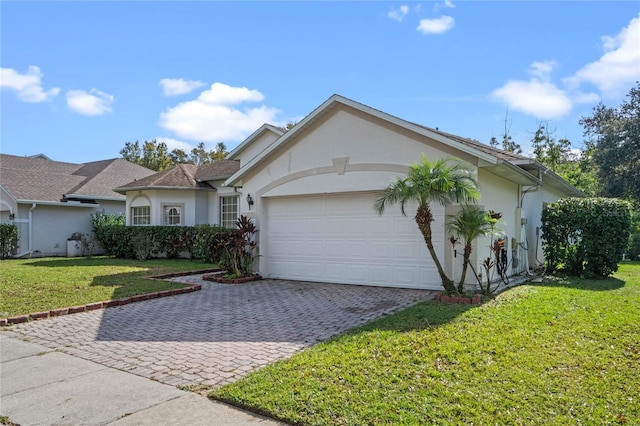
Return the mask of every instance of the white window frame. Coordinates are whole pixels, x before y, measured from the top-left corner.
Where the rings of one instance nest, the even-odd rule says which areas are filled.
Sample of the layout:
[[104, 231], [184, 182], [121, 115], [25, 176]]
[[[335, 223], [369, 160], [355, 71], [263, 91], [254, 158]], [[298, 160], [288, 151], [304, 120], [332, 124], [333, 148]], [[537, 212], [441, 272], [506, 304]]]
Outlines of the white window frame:
[[[163, 226], [178, 226], [182, 225], [183, 221], [183, 217], [184, 205], [182, 204], [164, 204], [162, 209], [163, 213]], [[168, 214], [171, 209], [177, 209], [177, 216], [178, 220], [177, 223], [171, 223], [168, 219]]]
[[[236, 223], [238, 218], [240, 205], [239, 204], [239, 196], [220, 196], [220, 209], [219, 220], [220, 226], [227, 228], [234, 229], [236, 228]], [[234, 207], [233, 211], [227, 210], [232, 207]], [[233, 218], [231, 217], [233, 214]]]
[[[134, 206], [130, 207], [131, 215], [131, 225], [136, 226], [144, 226], [151, 225], [151, 211], [150, 206]], [[146, 215], [140, 211], [146, 208]]]

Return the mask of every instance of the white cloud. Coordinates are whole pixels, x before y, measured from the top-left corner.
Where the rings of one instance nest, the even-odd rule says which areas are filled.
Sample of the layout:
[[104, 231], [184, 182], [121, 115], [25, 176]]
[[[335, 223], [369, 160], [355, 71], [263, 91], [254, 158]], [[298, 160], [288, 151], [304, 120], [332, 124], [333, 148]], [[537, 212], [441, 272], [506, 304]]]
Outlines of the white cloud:
[[[551, 74], [558, 65], [555, 61], [536, 61], [531, 64], [530, 72], [533, 77], [529, 80], [510, 80], [503, 86], [493, 91], [490, 95], [493, 99], [504, 102], [511, 108], [541, 119], [559, 118], [570, 112], [574, 104], [587, 103], [594, 103], [600, 100], [601, 96], [613, 98], [622, 96], [640, 77], [640, 20], [640, 14], [614, 37], [602, 37], [604, 53], [599, 59], [584, 66], [572, 75], [563, 79], [562, 88], [551, 81]], [[580, 89], [585, 84], [594, 84], [599, 90], [600, 94]]]
[[445, 32], [453, 28], [455, 22], [453, 17], [444, 15], [439, 18], [433, 19], [424, 19], [420, 20], [417, 30], [425, 34], [440, 34]]
[[195, 100], [184, 102], [166, 110], [160, 114], [160, 125], [166, 129], [170, 130], [180, 137], [201, 142], [225, 142], [242, 140], [261, 125], [265, 123], [273, 123], [280, 110], [262, 105], [251, 107], [242, 106], [243, 104], [253, 102], [262, 102], [264, 98], [263, 94], [256, 90], [251, 90], [244, 87], [234, 87], [219, 83], [213, 83], [209, 89], [202, 92]]
[[443, 9], [451, 8], [455, 8], [456, 7], [452, 0], [444, 0], [444, 2], [440, 3], [436, 2], [433, 7], [433, 12], [438, 13]]
[[163, 79], [159, 81], [165, 96], [174, 96], [179, 95], [186, 94], [204, 85], [204, 83], [199, 81], [192, 80], [176, 79]]
[[553, 70], [557, 65], [556, 61], [548, 60], [546, 61], [534, 61], [531, 66], [530, 73], [535, 77], [547, 81], [550, 79], [550, 75]]
[[388, 12], [387, 16], [391, 19], [401, 22], [406, 15], [408, 14], [409, 10], [409, 6], [407, 5], [401, 5], [398, 9], [392, 10]]
[[70, 90], [66, 92], [67, 105], [71, 110], [80, 114], [90, 116], [95, 116], [104, 114], [112, 110], [111, 106], [114, 100], [114, 96], [98, 90], [94, 88], [88, 92], [81, 90]]
[[605, 97], [617, 97], [627, 92], [634, 82], [640, 80], [640, 15], [630, 21], [629, 25], [621, 30], [619, 34], [613, 37], [608, 36], [602, 37], [604, 53], [599, 59], [586, 65], [576, 72], [574, 76], [567, 78], [564, 83], [575, 88], [583, 83], [593, 83]]
[[548, 81], [542, 81], [535, 77], [528, 81], [510, 80], [503, 86], [495, 90], [491, 93], [491, 97], [507, 104], [510, 109], [516, 110], [540, 119], [548, 119], [561, 118], [571, 111], [572, 107], [572, 101], [565, 91], [562, 90], [552, 83]]
[[38, 66], [29, 66], [26, 73], [22, 74], [11, 68], [0, 68], [0, 87], [11, 89], [17, 91], [17, 96], [20, 101], [31, 103], [36, 103], [46, 101], [58, 95], [61, 89], [57, 88], [52, 88], [45, 91], [42, 86], [42, 79], [43, 75]]

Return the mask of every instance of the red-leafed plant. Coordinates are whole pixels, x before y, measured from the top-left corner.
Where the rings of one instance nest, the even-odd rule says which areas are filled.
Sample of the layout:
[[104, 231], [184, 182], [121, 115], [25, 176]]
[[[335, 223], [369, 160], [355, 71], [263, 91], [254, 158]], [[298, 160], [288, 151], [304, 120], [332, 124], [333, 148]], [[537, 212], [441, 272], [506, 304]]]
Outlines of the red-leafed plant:
[[221, 258], [219, 262], [219, 266], [226, 271], [226, 277], [231, 279], [240, 278], [253, 275], [253, 262], [255, 258], [254, 254], [256, 247], [255, 236], [257, 232], [257, 228], [252, 220], [244, 216], [240, 216], [236, 223], [237, 229], [230, 233], [223, 245], [223, 249]]

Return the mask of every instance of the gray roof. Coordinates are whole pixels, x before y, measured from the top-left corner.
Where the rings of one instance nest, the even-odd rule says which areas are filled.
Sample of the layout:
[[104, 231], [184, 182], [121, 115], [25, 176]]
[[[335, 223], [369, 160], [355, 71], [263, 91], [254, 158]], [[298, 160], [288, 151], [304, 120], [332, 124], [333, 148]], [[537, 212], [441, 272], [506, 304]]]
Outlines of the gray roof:
[[48, 202], [60, 202], [67, 198], [97, 199], [125, 199], [123, 195], [113, 191], [114, 188], [132, 180], [147, 177], [155, 172], [120, 158], [79, 164], [55, 161], [47, 159], [42, 156], [32, 157], [24, 157], [5, 154], [0, 154], [0, 183], [11, 196], [17, 200], [22, 200]]
[[179, 164], [170, 169], [133, 181], [127, 183], [118, 187], [114, 190], [124, 194], [128, 190], [153, 188], [172, 189], [194, 189], [198, 188], [209, 189], [215, 189], [206, 181], [223, 180], [239, 170], [239, 161], [225, 159], [198, 166], [191, 164]]

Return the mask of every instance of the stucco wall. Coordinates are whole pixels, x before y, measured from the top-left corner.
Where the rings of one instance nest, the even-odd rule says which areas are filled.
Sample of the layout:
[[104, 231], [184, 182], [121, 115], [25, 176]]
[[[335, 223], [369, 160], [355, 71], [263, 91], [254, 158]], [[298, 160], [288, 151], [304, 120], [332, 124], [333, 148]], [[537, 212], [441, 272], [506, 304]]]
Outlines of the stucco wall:
[[548, 185], [543, 185], [537, 191], [526, 194], [523, 199], [523, 217], [527, 217], [527, 223], [524, 227], [526, 236], [526, 243], [528, 244], [529, 264], [531, 267], [543, 265], [544, 259], [540, 227], [542, 223], [541, 216], [542, 210], [545, 204], [554, 202], [566, 197], [560, 190], [553, 188]]
[[44, 256], [67, 256], [66, 240], [74, 233], [91, 234], [92, 230], [91, 221], [91, 214], [103, 211], [107, 214], [124, 213], [124, 203], [116, 201], [103, 201], [100, 205], [88, 207], [83, 205], [79, 206], [51, 205], [37, 204], [31, 212], [32, 228], [33, 236], [31, 241], [33, 246], [29, 248], [29, 210], [33, 208], [31, 204], [21, 204], [15, 221], [19, 229], [20, 239], [18, 252], [22, 253], [28, 250], [40, 252]]
[[[182, 226], [194, 226], [200, 224], [219, 224], [219, 197], [226, 195], [239, 195], [233, 187], [224, 187], [221, 182], [211, 182], [215, 190], [135, 190], [127, 193], [127, 224], [131, 226], [131, 207], [150, 206], [151, 225], [163, 225], [163, 219], [164, 205], [178, 205], [182, 207]], [[244, 202], [240, 196], [241, 209]]]
[[256, 210], [260, 209], [258, 197], [281, 196], [301, 194], [319, 194], [332, 192], [380, 190], [385, 187], [396, 177], [405, 173], [407, 165], [419, 162], [423, 153], [431, 160], [450, 155], [441, 144], [423, 137], [386, 125], [380, 121], [364, 119], [361, 115], [345, 110], [338, 110], [319, 126], [306, 131], [273, 155], [243, 181], [243, 193], [252, 193], [256, 201]]
[[274, 142], [280, 136], [270, 131], [266, 131], [244, 148], [240, 154], [236, 158], [240, 160], [240, 165], [241, 167], [250, 161], [262, 151]]

